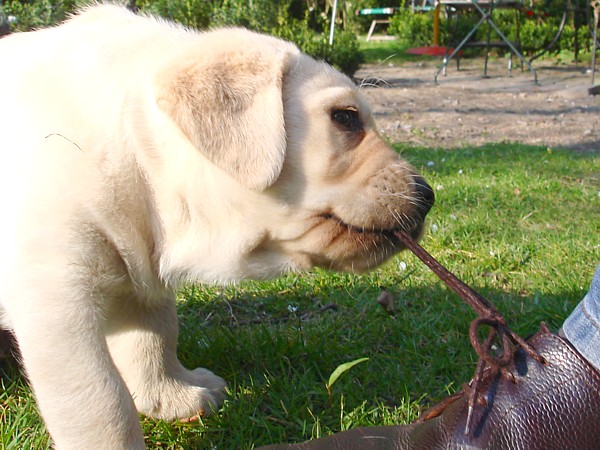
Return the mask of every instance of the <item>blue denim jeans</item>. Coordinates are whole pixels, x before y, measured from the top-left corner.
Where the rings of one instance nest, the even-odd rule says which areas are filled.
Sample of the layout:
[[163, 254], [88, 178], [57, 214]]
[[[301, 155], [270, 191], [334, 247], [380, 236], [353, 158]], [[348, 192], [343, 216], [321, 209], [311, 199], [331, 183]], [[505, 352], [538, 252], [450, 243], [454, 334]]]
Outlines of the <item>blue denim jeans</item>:
[[563, 324], [562, 331], [568, 340], [596, 369], [600, 370], [600, 265], [597, 269], [590, 288], [587, 294]]

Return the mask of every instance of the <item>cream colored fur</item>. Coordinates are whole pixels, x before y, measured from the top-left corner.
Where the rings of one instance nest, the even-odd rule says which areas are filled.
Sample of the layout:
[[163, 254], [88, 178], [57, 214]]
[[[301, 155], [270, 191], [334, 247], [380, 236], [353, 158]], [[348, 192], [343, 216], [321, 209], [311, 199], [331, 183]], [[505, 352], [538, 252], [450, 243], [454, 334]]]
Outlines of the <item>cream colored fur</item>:
[[[266, 278], [319, 266], [339, 270], [368, 270], [401, 249], [390, 230], [404, 228], [418, 236], [430, 204], [423, 180], [377, 135], [368, 106], [348, 77], [300, 53], [292, 44], [237, 28], [198, 33], [150, 18], [138, 17], [116, 6], [96, 6], [55, 28], [0, 39], [0, 84], [4, 87], [0, 105], [0, 191], [3, 214], [0, 224], [0, 325], [16, 334], [24, 366], [49, 431], [58, 449], [142, 449], [144, 442], [137, 412], [168, 420], [209, 412], [223, 400], [224, 381], [205, 369], [186, 370], [176, 358], [177, 328], [174, 293], [182, 281], [225, 283], [248, 278]], [[332, 117], [338, 110], [350, 110], [360, 115], [361, 128], [349, 130]]]

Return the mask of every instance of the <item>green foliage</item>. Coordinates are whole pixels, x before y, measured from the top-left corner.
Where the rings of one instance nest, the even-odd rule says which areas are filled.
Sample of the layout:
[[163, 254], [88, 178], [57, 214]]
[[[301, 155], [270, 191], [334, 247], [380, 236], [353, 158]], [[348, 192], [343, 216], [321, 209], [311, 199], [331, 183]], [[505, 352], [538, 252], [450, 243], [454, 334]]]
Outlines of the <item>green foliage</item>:
[[266, 1], [258, 1], [250, 2], [246, 0], [222, 0], [219, 6], [215, 5], [211, 12], [210, 20], [211, 26], [241, 26], [258, 31], [270, 33], [274, 29], [278, 28], [282, 22], [287, 22], [290, 18], [288, 13], [291, 4], [291, 0]]
[[205, 0], [137, 0], [136, 5], [142, 11], [146, 12], [166, 18], [182, 24], [187, 27], [200, 29], [208, 27], [210, 23], [210, 16], [212, 12], [212, 3]]
[[[537, 3], [531, 8], [525, 11], [521, 18], [520, 36], [523, 49], [531, 54], [539, 51], [551, 42], [555, 37], [559, 28], [564, 8], [562, 1], [556, 0], [551, 0], [543, 3]], [[577, 32], [577, 40], [581, 51], [588, 52], [592, 49], [591, 30], [586, 21], [585, 12], [578, 11], [579, 15], [566, 23], [559, 39], [551, 50], [555, 54], [567, 51], [572, 51], [575, 47], [575, 18], [580, 22]], [[505, 22], [507, 24], [508, 18], [505, 11]], [[514, 31], [511, 38], [516, 38]]]
[[[559, 41], [558, 51], [563, 51], [573, 49], [575, 45], [575, 28], [571, 25], [566, 25]], [[592, 32], [590, 28], [584, 25], [577, 29], [577, 39], [580, 47], [586, 52], [590, 52], [592, 48]]]
[[326, 384], [326, 388], [330, 397], [332, 393], [331, 391], [333, 384], [337, 381], [340, 376], [349, 370], [356, 365], [369, 360], [369, 358], [364, 357], [355, 360], [340, 364], [336, 368], [331, 374]]
[[17, 18], [17, 22], [12, 25], [13, 31], [27, 31], [32, 29], [41, 28], [56, 24], [64, 19], [68, 13], [74, 9], [76, 5], [75, 0], [44, 0], [30, 1], [8, 0], [0, 3], [0, 8], [4, 14], [13, 16]]
[[[564, 8], [564, 0], [537, 1], [531, 8], [519, 11], [504, 9], [498, 9], [493, 12], [493, 20], [507, 37], [514, 42], [520, 41], [524, 54], [533, 55], [546, 47], [554, 38], [559, 28]], [[406, 8], [395, 14], [391, 19], [390, 32], [398, 37], [401, 44], [410, 47], [432, 45], [434, 12], [420, 13], [413, 13], [410, 9]], [[460, 13], [456, 25], [454, 16], [450, 25], [445, 14], [440, 13], [440, 45], [454, 45], [449, 40], [453, 35], [462, 38], [471, 30], [481, 17], [477, 12], [470, 14]], [[573, 51], [575, 43], [575, 19], [571, 18], [566, 24], [560, 37], [551, 50], [551, 54], [559, 54], [566, 51]], [[580, 11], [577, 20], [581, 23], [577, 31], [577, 35], [580, 51], [589, 52], [592, 44], [590, 28], [586, 22], [586, 13]], [[500, 40], [494, 30], [490, 30], [489, 25], [483, 24], [473, 36], [473, 40], [480, 41], [485, 41], [489, 31], [492, 41]], [[457, 25], [456, 31], [448, 32]]]
[[556, 33], [558, 26], [554, 21], [548, 21], [524, 20], [522, 24], [521, 23], [520, 35], [522, 47], [526, 52], [531, 53], [541, 49], [545, 46], [539, 43], [550, 43]]
[[401, 42], [414, 47], [431, 45], [433, 33], [433, 13], [413, 13], [409, 8], [405, 8], [396, 13], [391, 19], [389, 33], [397, 36]]
[[332, 65], [349, 76], [352, 76], [360, 66], [364, 59], [360, 50], [360, 46], [356, 35], [352, 32], [344, 30], [340, 30], [336, 33], [333, 47], [329, 44], [328, 39], [325, 35], [318, 39], [310, 39], [299, 42], [295, 41], [303, 51], [317, 59], [322, 60]]
[[300, 18], [296, 17], [298, 9], [292, 0], [281, 0], [273, 2], [263, 1], [254, 1], [251, 7], [246, 0], [224, 0], [221, 8], [214, 8], [210, 22], [212, 26], [240, 25], [251, 29], [273, 35], [295, 43], [301, 50], [317, 59], [324, 60], [349, 76], [353, 75], [359, 67], [363, 60], [357, 37], [354, 33], [341, 29], [336, 32], [333, 46], [329, 45], [327, 38], [324, 33], [317, 33], [311, 25], [323, 29], [328, 29], [326, 17], [316, 16], [307, 9]]
[[[330, 46], [324, 33], [329, 30], [329, 17], [325, 12], [326, 8], [319, 1], [307, 2], [315, 4], [310, 7], [302, 0], [278, 0], [274, 1], [260, 0], [137, 0], [128, 2], [129, 5], [135, 5], [140, 11], [157, 15], [196, 29], [224, 26], [241, 26], [257, 31], [277, 36], [295, 43], [301, 50], [318, 59], [324, 60], [351, 77], [363, 61], [356, 34], [349, 30], [354, 29], [354, 15], [347, 14], [351, 6], [370, 5], [374, 0], [361, 0], [343, 3], [345, 28], [338, 25], [335, 36], [334, 47]], [[17, 24], [13, 27], [15, 31], [24, 31], [54, 25], [62, 20], [79, 6], [90, 2], [90, 0], [43, 0], [32, 2], [21, 0], [10, 0], [2, 5], [2, 10], [5, 14], [17, 16]]]

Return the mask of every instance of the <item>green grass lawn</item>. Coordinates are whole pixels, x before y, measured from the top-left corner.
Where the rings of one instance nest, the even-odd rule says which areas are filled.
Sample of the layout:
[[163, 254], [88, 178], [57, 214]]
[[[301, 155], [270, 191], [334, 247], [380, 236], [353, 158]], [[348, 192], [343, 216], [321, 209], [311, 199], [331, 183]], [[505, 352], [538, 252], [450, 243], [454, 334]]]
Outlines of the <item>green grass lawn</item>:
[[[431, 57], [414, 55], [409, 54], [405, 52], [411, 47], [397, 40], [383, 41], [372, 41], [366, 42], [365, 37], [363, 36], [359, 39], [360, 49], [365, 59], [365, 63], [372, 64], [379, 64], [383, 63], [390, 64], [400, 64], [409, 61], [417, 61], [427, 59], [431, 59]], [[438, 61], [442, 59], [437, 56]]]
[[[442, 285], [440, 281], [411, 254], [401, 253], [380, 269], [365, 275], [336, 274], [320, 270], [300, 275], [292, 275], [270, 282], [253, 282], [225, 288], [191, 286], [181, 291], [179, 307], [181, 327], [180, 358], [188, 367], [206, 366], [229, 381], [230, 396], [221, 410], [200, 422], [184, 424], [142, 419], [149, 448], [188, 449], [247, 449], [268, 443], [301, 441], [357, 426], [405, 423], [416, 418], [420, 410], [459, 388], [473, 373], [476, 357], [468, 342], [468, 324], [476, 315]], [[437, 192], [437, 203], [430, 215], [428, 229], [422, 244], [444, 265], [495, 303], [519, 334], [535, 333], [541, 320], [556, 330], [587, 290], [596, 266], [600, 261], [600, 155], [575, 153], [514, 144], [497, 144], [484, 147], [447, 150], [397, 148], [422, 171]], [[23, 377], [15, 368], [3, 365], [0, 429], [2, 449], [47, 448], [48, 440]], [[381, 285], [395, 295], [395, 315], [390, 316], [376, 303]], [[347, 371], [327, 390], [326, 381], [338, 365], [361, 358], [370, 358]]]

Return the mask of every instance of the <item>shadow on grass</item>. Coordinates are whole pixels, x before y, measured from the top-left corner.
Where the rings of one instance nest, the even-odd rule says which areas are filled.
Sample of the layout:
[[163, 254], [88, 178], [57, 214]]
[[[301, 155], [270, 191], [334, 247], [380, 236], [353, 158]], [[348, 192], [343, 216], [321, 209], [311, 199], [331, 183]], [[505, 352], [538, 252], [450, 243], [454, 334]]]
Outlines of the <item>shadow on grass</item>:
[[[321, 434], [339, 431], [345, 419], [353, 426], [363, 426], [410, 422], [416, 418], [420, 407], [428, 407], [471, 378], [477, 359], [468, 339], [468, 326], [476, 314], [439, 283], [427, 286], [407, 287], [408, 279], [396, 286], [388, 286], [395, 297], [395, 315], [391, 316], [375, 302], [380, 288], [372, 285], [354, 285], [350, 291], [327, 290], [316, 295], [310, 287], [283, 294], [265, 292], [265, 297], [259, 300], [242, 296], [219, 300], [194, 312], [195, 317], [212, 315], [210, 321], [201, 325], [188, 319], [189, 313], [184, 314], [181, 346], [188, 366], [205, 365], [226, 378], [231, 384], [232, 400], [216, 420], [223, 428], [211, 437], [227, 447], [231, 444], [227, 425], [244, 421], [249, 416], [257, 418], [252, 429], [239, 429], [238, 442], [261, 444], [309, 439], [317, 424]], [[583, 295], [580, 291], [564, 292], [559, 295], [545, 295], [537, 293], [526, 299], [517, 293], [489, 289], [482, 285], [478, 289], [503, 312], [512, 328], [523, 336], [535, 332], [543, 320], [555, 331]], [[329, 376], [338, 365], [364, 357], [370, 359], [354, 367], [340, 378], [329, 396], [325, 385]], [[333, 304], [337, 307], [323, 310], [323, 305]]]
[[[275, 442], [300, 441], [349, 427], [408, 423], [416, 418], [420, 409], [431, 405], [471, 378], [477, 358], [468, 341], [468, 326], [476, 314], [438, 282], [423, 286], [400, 274], [398, 284], [386, 286], [395, 298], [394, 316], [390, 315], [376, 303], [379, 286], [368, 284], [354, 284], [349, 290], [334, 286], [321, 288], [298, 286], [285, 293], [264, 288], [259, 298], [242, 290], [205, 302], [192, 298], [179, 305], [181, 319], [180, 356], [186, 367], [204, 366], [224, 377], [229, 382], [230, 396], [221, 412], [198, 423], [188, 424], [143, 420], [145, 431], [154, 448], [247, 448]], [[514, 330], [524, 335], [534, 332], [542, 320], [555, 330], [581, 296], [581, 292], [567, 292], [551, 296], [536, 294], [530, 298], [523, 298], [519, 294], [486, 288], [484, 275], [477, 289], [504, 313]], [[2, 382], [6, 388], [5, 397], [30, 396], [24, 379], [13, 364], [2, 366]], [[330, 374], [340, 364], [365, 357], [370, 358], [340, 377], [329, 396], [325, 385]], [[44, 430], [31, 403], [27, 408], [37, 423], [31, 431]], [[162, 446], [166, 434], [183, 446]], [[413, 275], [419, 279], [427, 269], [423, 267]]]

